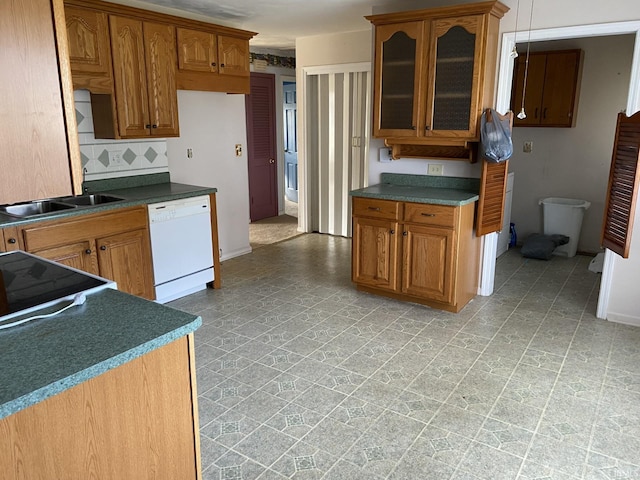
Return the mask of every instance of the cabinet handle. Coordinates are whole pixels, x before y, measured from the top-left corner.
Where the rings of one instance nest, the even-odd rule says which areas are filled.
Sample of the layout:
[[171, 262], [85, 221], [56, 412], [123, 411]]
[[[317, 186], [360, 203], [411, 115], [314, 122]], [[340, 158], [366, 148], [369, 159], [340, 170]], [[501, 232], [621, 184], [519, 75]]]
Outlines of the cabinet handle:
[[381, 208], [377, 207], [373, 207], [369, 206], [368, 209], [374, 211], [380, 212], [381, 210]]
[[14, 238], [9, 238], [8, 241], [9, 244], [13, 244], [17, 243], [17, 240]]
[[538, 116], [538, 108], [536, 107], [534, 115], [534, 119], [535, 117], [537, 120]]
[[425, 213], [421, 213], [421, 216], [430, 217], [434, 217], [437, 215], [435, 214]]
[[407, 231], [403, 231], [403, 236], [407, 236], [408, 234], [408, 232]]
[[91, 254], [92, 252], [92, 250], [90, 249], [86, 249], [85, 252], [85, 254]]
[[103, 251], [107, 250], [107, 247], [105, 245], [103, 245], [98, 248], [101, 248], [99, 249]]
[[545, 119], [546, 119], [547, 108], [545, 107], [543, 111], [543, 115], [542, 118]]
[[393, 234], [391, 235], [395, 234], [395, 230], [393, 229], [391, 229], [390, 232], [390, 234]]

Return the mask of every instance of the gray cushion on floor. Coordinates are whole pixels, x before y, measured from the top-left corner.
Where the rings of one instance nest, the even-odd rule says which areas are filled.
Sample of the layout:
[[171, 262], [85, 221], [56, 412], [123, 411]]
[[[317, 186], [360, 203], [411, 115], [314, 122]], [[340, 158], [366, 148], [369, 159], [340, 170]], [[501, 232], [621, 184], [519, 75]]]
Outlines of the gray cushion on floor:
[[551, 235], [539, 234], [531, 234], [525, 241], [520, 252], [524, 257], [529, 258], [548, 260], [552, 257], [553, 252], [557, 246], [567, 244], [569, 241], [569, 237], [562, 235]]

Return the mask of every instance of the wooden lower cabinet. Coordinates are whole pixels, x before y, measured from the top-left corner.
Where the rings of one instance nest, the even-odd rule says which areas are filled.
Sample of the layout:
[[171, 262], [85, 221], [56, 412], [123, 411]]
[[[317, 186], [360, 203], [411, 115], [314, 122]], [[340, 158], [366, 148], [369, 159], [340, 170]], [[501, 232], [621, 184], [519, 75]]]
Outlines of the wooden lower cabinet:
[[195, 480], [201, 478], [195, 372], [193, 357], [193, 333], [171, 343], [5, 418], [0, 421], [0, 468], [4, 480], [27, 479], [31, 480], [116, 479]]
[[480, 258], [480, 239], [475, 236], [473, 228], [475, 203], [459, 206], [446, 206], [353, 197], [352, 280], [360, 290], [423, 304], [449, 311], [458, 312], [477, 294]]
[[[26, 225], [15, 229], [17, 243], [23, 250], [72, 267], [113, 280], [121, 291], [152, 300], [155, 296], [147, 211], [146, 206], [139, 206], [57, 220], [45, 221]], [[8, 232], [13, 230], [5, 229], [4, 233], [6, 238]], [[5, 247], [9, 245], [5, 237]]]

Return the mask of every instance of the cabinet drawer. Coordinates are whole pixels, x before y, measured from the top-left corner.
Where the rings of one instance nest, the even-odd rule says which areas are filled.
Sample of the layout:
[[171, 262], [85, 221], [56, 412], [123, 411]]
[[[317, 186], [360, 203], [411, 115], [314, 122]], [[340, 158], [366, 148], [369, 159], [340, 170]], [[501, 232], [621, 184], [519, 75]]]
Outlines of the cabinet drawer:
[[353, 200], [353, 216], [362, 216], [395, 220], [399, 219], [400, 213], [401, 203], [399, 202], [388, 200], [380, 200], [368, 198], [354, 197]]
[[457, 217], [457, 207], [449, 206], [428, 204], [406, 203], [404, 213], [404, 221], [414, 223], [433, 225], [454, 228]]

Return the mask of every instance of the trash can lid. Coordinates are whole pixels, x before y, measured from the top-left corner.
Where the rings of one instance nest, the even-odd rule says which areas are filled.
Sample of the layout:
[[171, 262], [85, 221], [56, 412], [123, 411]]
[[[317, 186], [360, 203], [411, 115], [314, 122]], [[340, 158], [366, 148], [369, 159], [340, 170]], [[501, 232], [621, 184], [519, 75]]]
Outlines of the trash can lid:
[[539, 205], [552, 205], [568, 207], [584, 208], [587, 209], [591, 206], [589, 201], [578, 199], [565, 198], [555, 197], [549, 197], [539, 201]]

